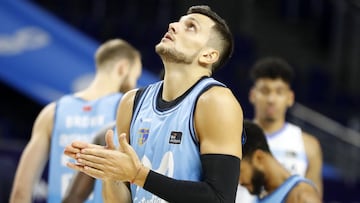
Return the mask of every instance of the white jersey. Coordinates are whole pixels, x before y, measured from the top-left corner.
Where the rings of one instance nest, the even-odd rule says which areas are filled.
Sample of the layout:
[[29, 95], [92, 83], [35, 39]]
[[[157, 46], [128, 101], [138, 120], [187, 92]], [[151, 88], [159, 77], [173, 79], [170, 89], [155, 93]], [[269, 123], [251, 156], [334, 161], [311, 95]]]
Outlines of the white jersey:
[[[308, 165], [308, 162], [306, 154], [302, 135], [302, 131], [299, 127], [294, 125], [290, 123], [286, 123], [280, 130], [270, 134], [266, 134], [267, 141], [269, 145], [270, 149], [273, 155], [291, 174], [297, 174], [303, 176], [305, 176]], [[255, 196], [250, 195], [246, 188], [239, 186], [237, 192], [236, 203], [254, 203], [256, 199]]]
[[305, 176], [308, 165], [308, 162], [306, 154], [303, 140], [302, 131], [299, 127], [294, 125], [290, 123], [285, 123], [284, 127], [278, 131], [274, 133], [266, 135], [268, 144], [273, 155], [292, 175], [296, 174], [298, 175]]

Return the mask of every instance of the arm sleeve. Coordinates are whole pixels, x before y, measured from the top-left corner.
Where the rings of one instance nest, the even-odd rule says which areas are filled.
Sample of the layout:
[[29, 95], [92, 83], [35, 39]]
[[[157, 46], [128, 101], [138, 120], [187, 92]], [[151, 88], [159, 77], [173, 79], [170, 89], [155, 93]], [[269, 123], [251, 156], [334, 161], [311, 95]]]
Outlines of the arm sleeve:
[[240, 172], [240, 158], [231, 155], [219, 154], [205, 154], [201, 156], [201, 160], [203, 172], [203, 178], [202, 182], [186, 181], [173, 179], [150, 170], [143, 188], [165, 200], [171, 202], [204, 202], [211, 203], [220, 202], [231, 203], [235, 202], [236, 193]]

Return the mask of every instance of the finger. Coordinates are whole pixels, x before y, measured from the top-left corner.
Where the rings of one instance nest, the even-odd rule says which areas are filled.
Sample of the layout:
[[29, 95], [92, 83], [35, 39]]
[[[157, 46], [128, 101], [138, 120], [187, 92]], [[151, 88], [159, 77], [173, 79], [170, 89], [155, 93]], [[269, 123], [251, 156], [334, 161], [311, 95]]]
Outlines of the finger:
[[80, 149], [91, 148], [104, 148], [103, 146], [89, 143], [78, 141], [74, 141], [73, 143], [72, 141], [71, 147], [77, 149], [82, 150]]
[[115, 146], [113, 140], [113, 136], [114, 132], [111, 130], [107, 130], [105, 137], [106, 145], [106, 147], [109, 149], [113, 149], [111, 150], [115, 149]]
[[122, 133], [119, 137], [119, 142], [121, 147], [125, 154], [126, 153], [129, 157], [130, 155], [130, 157], [134, 162], [135, 163], [139, 162], [138, 159], [138, 157], [135, 151], [134, 150], [129, 144], [126, 138], [126, 134], [124, 133]]
[[83, 171], [84, 166], [76, 163], [68, 162], [67, 161], [66, 166], [74, 170], [81, 171]]
[[91, 155], [97, 157], [106, 159], [108, 158], [110, 159], [112, 157], [111, 152], [113, 151], [108, 149], [102, 148], [86, 148], [81, 150], [80, 155]]
[[76, 159], [76, 154], [78, 153], [67, 152], [69, 151], [64, 151], [64, 154], [69, 157], [73, 159]]
[[65, 147], [64, 152], [71, 153], [75, 153], [75, 154], [80, 152], [80, 149], [79, 148], [75, 148], [71, 146], [73, 145], [69, 145]]
[[94, 178], [100, 179], [104, 179], [105, 177], [105, 173], [102, 171], [95, 168], [93, 168], [89, 166], [84, 166], [83, 171], [85, 173], [90, 176]]
[[127, 148], [126, 142], [127, 144], [126, 135], [125, 133], [120, 133], [122, 134], [118, 135], [118, 141], [120, 145], [119, 147], [120, 151], [125, 153], [125, 149]]
[[81, 163], [85, 163], [86, 162], [85, 166], [86, 165], [88, 165], [87, 163], [92, 162], [90, 163], [97, 164], [102, 164], [102, 165], [107, 163], [107, 160], [105, 158], [92, 155], [79, 153], [77, 154], [76, 155], [76, 159], [80, 164], [79, 160], [80, 158], [83, 162]]
[[[69, 162], [65, 165], [67, 165], [67, 167], [71, 168], [71, 169], [79, 171], [84, 173], [94, 178], [98, 178], [98, 177], [93, 175], [94, 171], [93, 173], [93, 170], [89, 170], [90, 167], [77, 164]], [[98, 171], [96, 174], [100, 174]]]
[[99, 164], [95, 162], [90, 161], [83, 159], [77, 159], [77, 160], [79, 164], [77, 165], [81, 165], [85, 167], [86, 166], [91, 167], [95, 169], [103, 171], [102, 170], [104, 169], [104, 165], [103, 164]]
[[88, 147], [88, 143], [80, 141], [74, 141], [71, 143], [71, 147], [76, 148], [81, 150], [82, 149]]

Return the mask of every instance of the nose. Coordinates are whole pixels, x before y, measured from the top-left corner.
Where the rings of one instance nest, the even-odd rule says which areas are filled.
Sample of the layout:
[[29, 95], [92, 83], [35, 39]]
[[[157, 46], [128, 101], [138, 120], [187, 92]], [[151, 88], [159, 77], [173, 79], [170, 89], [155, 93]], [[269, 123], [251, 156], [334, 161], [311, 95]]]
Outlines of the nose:
[[170, 23], [169, 26], [168, 31], [171, 32], [175, 34], [177, 31], [177, 25], [174, 21], [173, 23]]
[[267, 97], [267, 101], [270, 103], [274, 103], [274, 102], [276, 98], [276, 97], [275, 93], [270, 93]]

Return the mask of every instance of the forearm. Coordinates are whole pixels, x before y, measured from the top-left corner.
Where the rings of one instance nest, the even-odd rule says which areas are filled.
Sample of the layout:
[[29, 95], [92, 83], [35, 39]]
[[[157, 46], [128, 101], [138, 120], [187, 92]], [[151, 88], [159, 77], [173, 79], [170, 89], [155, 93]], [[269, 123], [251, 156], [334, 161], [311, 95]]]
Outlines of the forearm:
[[25, 176], [20, 176], [18, 173], [15, 177], [15, 178], [10, 196], [10, 203], [31, 203], [32, 201], [32, 193], [35, 183], [35, 182], [31, 177], [31, 175]]
[[123, 182], [107, 181], [103, 181], [103, 188], [102, 192], [103, 198], [104, 203], [111, 203], [115, 202], [124, 203], [131, 203], [131, 195], [128, 186]]
[[62, 203], [83, 203], [84, 201], [83, 199], [77, 196], [69, 196], [65, 198], [62, 200]]
[[9, 203], [20, 203], [18, 202], [27, 203], [31, 203], [32, 201], [32, 194], [29, 190], [23, 189], [20, 187], [14, 186], [11, 194]]
[[310, 180], [313, 181], [313, 182], [315, 185], [317, 189], [320, 196], [321, 198], [323, 195], [323, 184], [322, 179], [321, 177], [317, 178], [312, 177], [312, 178], [309, 177]]
[[201, 156], [204, 174], [204, 180], [201, 182], [175, 180], [160, 174], [150, 171], [147, 177], [143, 188], [167, 201], [172, 202], [231, 202], [235, 201], [236, 192], [239, 176], [240, 159], [232, 156], [222, 155], [213, 155], [203, 155]]
[[19, 162], [15, 177], [13, 183], [13, 185], [10, 197], [10, 203], [32, 203], [32, 193], [35, 185], [40, 179], [40, 178], [44, 164], [42, 160], [46, 159], [40, 154], [38, 155], [34, 153], [34, 158], [31, 157], [31, 152], [27, 149], [23, 154]]
[[89, 196], [93, 190], [95, 182], [95, 179], [83, 173], [79, 172], [75, 174], [71, 183], [68, 187], [67, 193], [65, 194], [65, 198], [63, 199], [63, 203], [74, 203], [78, 202], [80, 203], [85, 202], [85, 201]]

